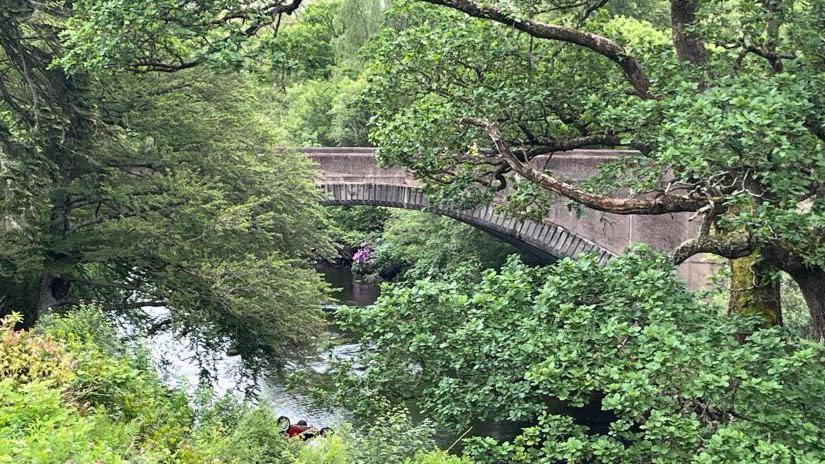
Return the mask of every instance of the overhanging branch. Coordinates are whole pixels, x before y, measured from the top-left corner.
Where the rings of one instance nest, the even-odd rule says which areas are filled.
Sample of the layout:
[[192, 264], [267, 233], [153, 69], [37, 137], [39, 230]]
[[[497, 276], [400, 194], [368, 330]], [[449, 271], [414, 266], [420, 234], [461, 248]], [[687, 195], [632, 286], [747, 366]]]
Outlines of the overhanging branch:
[[568, 151], [598, 145], [606, 145], [613, 146], [620, 145], [621, 141], [620, 137], [614, 134], [602, 134], [598, 135], [590, 135], [561, 141], [545, 140], [541, 138], [536, 139], [536, 146], [530, 148], [527, 154], [529, 158], [540, 155], [550, 153]]
[[611, 197], [587, 192], [574, 185], [534, 168], [528, 164], [519, 160], [502, 137], [496, 124], [474, 118], [462, 118], [462, 123], [483, 129], [492, 140], [499, 154], [516, 173], [545, 189], [558, 194], [594, 210], [623, 215], [639, 214], [644, 215], [652, 215], [682, 212], [695, 212], [707, 205], [707, 201], [674, 194], [665, 194], [652, 198], [625, 198]]
[[611, 39], [588, 32], [569, 27], [537, 22], [519, 18], [493, 7], [479, 5], [469, 0], [422, 0], [425, 2], [454, 9], [476, 18], [491, 20], [526, 33], [536, 38], [560, 41], [575, 44], [589, 49], [609, 59], [619, 65], [633, 88], [636, 94], [643, 98], [654, 98], [650, 92], [650, 82], [637, 60], [632, 56], [620, 45]]
[[[208, 22], [196, 25], [207, 30], [218, 28], [231, 22], [240, 23], [246, 26], [239, 32], [245, 37], [251, 37], [270, 24], [280, 24], [280, 19], [283, 14], [290, 15], [298, 9], [304, 0], [277, 0], [267, 4], [258, 4], [253, 2], [253, 6], [232, 11], [225, 12], [220, 16]], [[187, 60], [172, 53], [174, 60], [155, 59], [151, 57], [146, 57], [136, 60], [127, 67], [131, 70], [137, 72], [153, 72], [172, 73], [196, 67], [204, 63], [204, 57]], [[162, 18], [168, 22], [173, 22], [187, 28], [187, 22], [170, 14]], [[202, 8], [198, 2], [186, 2], [185, 8], [179, 9], [189, 15], [193, 14], [186, 7], [191, 7], [195, 9]], [[217, 41], [217, 43], [227, 43], [232, 37], [227, 37]], [[218, 46], [213, 44], [213, 48], [218, 49]]]
[[741, 233], [742, 234], [701, 236], [684, 242], [671, 253], [671, 260], [675, 265], [679, 265], [694, 255], [702, 253], [709, 253], [730, 259], [741, 258], [750, 255], [753, 251], [754, 245], [747, 234]]

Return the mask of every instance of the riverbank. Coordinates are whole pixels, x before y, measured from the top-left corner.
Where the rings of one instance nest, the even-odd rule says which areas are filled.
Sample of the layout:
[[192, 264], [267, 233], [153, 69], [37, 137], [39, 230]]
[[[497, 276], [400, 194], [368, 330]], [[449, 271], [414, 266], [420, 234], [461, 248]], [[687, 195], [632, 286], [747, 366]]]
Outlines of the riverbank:
[[[303, 419], [309, 423], [337, 428], [353, 420], [349, 411], [318, 404], [315, 398], [302, 392], [295, 384], [295, 379], [287, 380], [282, 373], [269, 372], [252, 379], [244, 376], [240, 357], [219, 353], [210, 353], [210, 373], [209, 386], [218, 396], [233, 395], [240, 399], [245, 398], [250, 389], [255, 388], [255, 401], [269, 409], [276, 416], [284, 415], [295, 421]], [[327, 335], [334, 342], [305, 367], [313, 373], [311, 382], [325, 382], [324, 375], [333, 359], [344, 360], [352, 358], [360, 349], [359, 334], [342, 332], [333, 323], [335, 309], [341, 306], [364, 307], [374, 304], [380, 295], [380, 284], [359, 282], [349, 266], [324, 263], [316, 267], [328, 284], [334, 289], [332, 293], [334, 300], [325, 306], [328, 310], [327, 316], [330, 321]], [[201, 366], [188, 338], [166, 333], [159, 333], [145, 340], [153, 364], [158, 371], [161, 379], [169, 385], [187, 392], [192, 396], [198, 387], [204, 383]], [[467, 436], [489, 436], [502, 440], [510, 439], [520, 432], [523, 425], [504, 421], [473, 422]], [[434, 437], [439, 446], [443, 448], [449, 447], [466, 430], [437, 430]], [[406, 404], [412, 423], [421, 425], [427, 418], [416, 403], [410, 402]], [[163, 308], [146, 308], [156, 317], [161, 315]]]

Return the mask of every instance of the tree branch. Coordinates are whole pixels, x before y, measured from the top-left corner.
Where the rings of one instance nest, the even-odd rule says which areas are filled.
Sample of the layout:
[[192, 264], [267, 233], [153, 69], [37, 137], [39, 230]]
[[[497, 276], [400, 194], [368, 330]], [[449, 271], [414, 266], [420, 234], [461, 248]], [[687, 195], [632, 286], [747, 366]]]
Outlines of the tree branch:
[[481, 6], [469, 0], [422, 0], [425, 2], [454, 9], [476, 18], [491, 20], [526, 33], [537, 38], [553, 40], [575, 44], [589, 49], [609, 59], [619, 65], [638, 96], [647, 99], [654, 98], [650, 92], [650, 82], [637, 60], [615, 41], [599, 35], [569, 27], [531, 21], [519, 18], [495, 8], [487, 6]]
[[540, 138], [535, 140], [536, 146], [532, 148], [528, 151], [528, 158], [548, 153], [566, 151], [598, 145], [602, 145], [615, 146], [621, 143], [620, 137], [614, 134], [602, 134], [598, 135], [591, 135], [564, 140], [556, 141]]
[[136, 291], [141, 290], [141, 287], [132, 285], [116, 283], [117, 282], [104, 282], [86, 279], [70, 278], [72, 279], [68, 279], [71, 283], [75, 283], [86, 286], [96, 287], [113, 288], [125, 290], [129, 290]]
[[166, 211], [174, 209], [185, 204], [185, 202], [177, 201], [159, 208], [143, 210], [118, 210], [111, 214], [103, 216], [99, 216], [76, 225], [71, 228], [69, 232], [73, 233], [82, 228], [110, 221], [134, 217], [138, 217], [153, 213], [162, 213]]
[[671, 260], [675, 265], [679, 265], [689, 258], [697, 254], [704, 253], [710, 253], [730, 259], [742, 258], [753, 252], [754, 246], [749, 236], [744, 233], [738, 234], [702, 236], [684, 242], [671, 253]]
[[[290, 15], [299, 8], [304, 0], [292, 0], [287, 3], [283, 0], [278, 0], [271, 3], [228, 12], [213, 20], [198, 25], [207, 29], [211, 27], [219, 27], [232, 21], [250, 23], [240, 33], [246, 37], [252, 37], [267, 25], [274, 23], [280, 24], [281, 15], [285, 14]], [[186, 61], [180, 56], [173, 55], [177, 60], [176, 64], [150, 58], [139, 59], [127, 67], [135, 72], [153, 72], [172, 73], [196, 67], [204, 62], [204, 57]], [[164, 20], [186, 26], [186, 22], [176, 17], [167, 15]]]
[[535, 169], [528, 164], [518, 159], [503, 139], [496, 124], [473, 118], [462, 118], [462, 123], [483, 129], [494, 143], [499, 154], [515, 172], [545, 189], [556, 193], [592, 209], [600, 211], [623, 215], [638, 214], [651, 215], [681, 212], [693, 212], [697, 211], [706, 205], [708, 201], [670, 194], [663, 194], [653, 198], [619, 198], [600, 195], [587, 192], [574, 185]]
[[587, 8], [579, 15], [578, 22], [579, 25], [583, 24], [595, 11], [605, 6], [608, 2], [608, 0], [596, 0], [587, 6]]

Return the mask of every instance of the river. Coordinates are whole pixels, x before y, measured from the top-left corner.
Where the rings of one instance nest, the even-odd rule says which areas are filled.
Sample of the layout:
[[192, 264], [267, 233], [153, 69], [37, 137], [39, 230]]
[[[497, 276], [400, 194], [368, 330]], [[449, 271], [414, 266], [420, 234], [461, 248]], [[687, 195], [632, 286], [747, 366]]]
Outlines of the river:
[[[157, 370], [167, 384], [193, 393], [201, 382], [201, 367], [197, 361], [196, 353], [190, 340], [170, 333], [162, 332], [151, 337], [144, 343]], [[276, 414], [288, 416], [294, 421], [305, 419], [310, 423], [333, 427], [349, 419], [346, 412], [318, 408], [306, 397], [290, 389], [275, 376], [264, 376], [256, 380], [259, 388], [258, 400], [269, 405]], [[335, 290], [332, 295], [336, 301], [330, 303], [327, 308], [343, 305], [354, 306], [369, 306], [378, 299], [379, 289], [377, 285], [360, 284], [354, 281], [348, 268], [336, 266], [324, 266], [317, 269], [324, 275], [325, 279]], [[241, 360], [239, 356], [230, 356], [223, 353], [210, 353], [212, 374], [211, 386], [217, 395], [234, 394], [241, 398], [253, 384], [253, 380], [241, 376]], [[319, 372], [325, 371], [329, 357], [347, 358], [357, 352], [359, 346], [354, 343], [342, 343], [321, 354], [320, 358], [308, 366]], [[154, 317], [163, 316], [168, 310], [162, 307], [146, 307], [145, 311]]]
[[[201, 381], [201, 368], [198, 364], [191, 344], [185, 337], [181, 338], [168, 333], [159, 333], [145, 342], [151, 357], [161, 376], [167, 384], [193, 392]], [[299, 392], [289, 389], [275, 376], [266, 376], [258, 379], [259, 392], [258, 400], [269, 405], [276, 415], [285, 415], [296, 421], [302, 419], [316, 425], [334, 427], [351, 419], [346, 411], [320, 408]], [[335, 290], [332, 295], [336, 301], [328, 304], [328, 310], [342, 305], [353, 306], [368, 306], [376, 301], [380, 292], [378, 285], [355, 282], [349, 269], [341, 266], [323, 266], [318, 268], [328, 282]], [[231, 356], [221, 353], [213, 353], [214, 378], [211, 386], [218, 395], [233, 394], [242, 397], [253, 381], [240, 376], [240, 356]], [[360, 345], [348, 341], [342, 336], [342, 342], [323, 354], [308, 367], [323, 373], [330, 357], [346, 358], [356, 354]], [[487, 435], [502, 439], [512, 438], [519, 430], [518, 425], [506, 423], [475, 423], [471, 435]], [[442, 446], [449, 446], [459, 433], [442, 433], [437, 439]], [[158, 316], [168, 310], [159, 307], [145, 308], [151, 315]], [[409, 405], [414, 421], [421, 418], [414, 405]]]

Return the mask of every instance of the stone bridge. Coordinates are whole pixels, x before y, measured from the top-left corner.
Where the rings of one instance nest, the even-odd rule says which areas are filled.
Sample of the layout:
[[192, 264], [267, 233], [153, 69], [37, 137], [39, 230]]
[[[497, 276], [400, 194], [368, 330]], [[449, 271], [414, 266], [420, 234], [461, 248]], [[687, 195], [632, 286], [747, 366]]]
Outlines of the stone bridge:
[[[622, 216], [585, 209], [583, 214], [578, 216], [560, 204], [541, 222], [514, 218], [498, 212], [491, 204], [468, 209], [462, 209], [448, 205], [433, 204], [424, 196], [419, 183], [405, 169], [380, 167], [376, 163], [374, 149], [366, 148], [304, 148], [300, 150], [319, 165], [317, 184], [328, 193], [324, 205], [368, 205], [423, 210], [450, 217], [485, 231], [545, 261], [577, 256], [583, 253], [596, 252], [602, 263], [622, 252], [632, 243], [643, 242], [658, 250], [669, 251], [696, 233], [697, 224], [688, 221], [689, 213], [672, 214], [656, 216]], [[620, 156], [622, 152], [606, 150], [576, 150], [555, 154], [551, 159], [537, 160], [558, 173], [574, 179], [582, 179], [594, 174], [600, 164]], [[700, 288], [716, 265], [699, 256], [683, 264], [678, 271], [692, 288]]]

